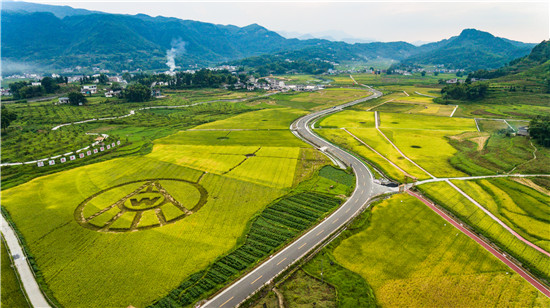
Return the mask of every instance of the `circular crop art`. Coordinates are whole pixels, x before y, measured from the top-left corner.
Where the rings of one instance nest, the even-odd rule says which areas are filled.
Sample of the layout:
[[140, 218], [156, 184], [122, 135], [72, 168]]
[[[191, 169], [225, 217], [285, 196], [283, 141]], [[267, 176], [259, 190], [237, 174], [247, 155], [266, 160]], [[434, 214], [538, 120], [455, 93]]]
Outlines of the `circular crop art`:
[[101, 232], [124, 232], [144, 230], [162, 226], [178, 221], [196, 212], [206, 203], [208, 194], [200, 184], [178, 179], [149, 179], [124, 183], [101, 191], [84, 200], [76, 209], [74, 215], [77, 222], [86, 228]]

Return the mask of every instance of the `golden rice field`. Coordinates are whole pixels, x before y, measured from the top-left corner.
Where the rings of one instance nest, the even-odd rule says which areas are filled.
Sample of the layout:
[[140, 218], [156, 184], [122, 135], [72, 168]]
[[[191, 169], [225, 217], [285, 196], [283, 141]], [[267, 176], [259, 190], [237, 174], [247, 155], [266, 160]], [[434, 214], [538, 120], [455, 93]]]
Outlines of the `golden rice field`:
[[453, 183], [487, 209], [510, 227], [520, 234], [521, 236], [547, 250], [550, 248], [550, 196], [510, 180], [506, 179], [483, 179], [485, 180], [467, 181], [453, 181]]
[[[540, 277], [548, 279], [550, 276], [550, 259], [546, 256], [520, 240], [490, 217], [484, 212], [445, 182], [435, 182], [421, 185], [417, 187], [431, 199], [448, 210], [468, 225], [473, 227], [483, 234], [493, 242], [513, 256]], [[510, 206], [510, 202], [506, 200], [512, 193], [516, 202], [520, 198], [524, 198], [529, 203], [530, 196], [527, 193], [522, 196], [507, 191], [507, 195], [503, 196], [506, 206]], [[521, 205], [530, 211], [538, 209], [539, 213], [543, 210], [548, 210], [547, 207], [543, 208], [538, 208], [535, 204], [525, 204]], [[491, 202], [486, 202], [487, 196], [486, 196], [477, 201], [483, 204], [488, 204], [488, 208], [491, 209]]]
[[508, 267], [472, 240], [460, 232], [418, 200], [406, 194], [401, 194], [392, 197], [374, 206], [369, 226], [346, 239], [334, 249], [334, 257], [338, 263], [362, 276], [373, 289], [378, 304], [383, 307], [483, 307], [492, 306], [541, 307], [550, 305], [550, 300], [540, 293], [520, 276], [510, 271]]

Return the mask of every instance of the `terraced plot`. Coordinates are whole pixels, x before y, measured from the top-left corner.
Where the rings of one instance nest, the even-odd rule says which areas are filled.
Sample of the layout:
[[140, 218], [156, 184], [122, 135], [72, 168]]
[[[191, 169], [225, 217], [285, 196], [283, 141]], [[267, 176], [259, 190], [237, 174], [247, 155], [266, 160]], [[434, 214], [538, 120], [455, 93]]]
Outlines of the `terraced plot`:
[[[362, 276], [374, 290], [377, 304], [384, 307], [428, 307], [451, 306], [459, 307], [470, 306], [480, 307], [505, 305], [526, 307], [531, 306], [545, 306], [550, 304], [549, 300], [518, 275], [510, 272], [506, 266], [488, 252], [446, 222], [419, 201], [407, 195], [397, 195], [374, 206], [370, 223], [367, 227], [343, 241], [333, 250], [334, 258], [338, 263]], [[331, 267], [327, 265], [325, 270], [330, 272]]]

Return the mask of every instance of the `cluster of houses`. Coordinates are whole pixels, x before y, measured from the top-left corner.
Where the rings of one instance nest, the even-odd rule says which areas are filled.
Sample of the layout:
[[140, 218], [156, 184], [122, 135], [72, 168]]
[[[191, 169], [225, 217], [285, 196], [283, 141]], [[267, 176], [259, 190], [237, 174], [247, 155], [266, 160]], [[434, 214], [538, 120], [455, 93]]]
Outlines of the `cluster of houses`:
[[[288, 91], [313, 91], [320, 90], [324, 88], [322, 85], [303, 85], [299, 84], [295, 85], [286, 85], [285, 82], [274, 78], [260, 78], [258, 79], [252, 76], [250, 76], [248, 80], [244, 82], [239, 81], [231, 86], [235, 89], [245, 89], [249, 91], [259, 90], [274, 91], [272, 90], [285, 92]], [[229, 85], [223, 85], [226, 89], [230, 87]]]

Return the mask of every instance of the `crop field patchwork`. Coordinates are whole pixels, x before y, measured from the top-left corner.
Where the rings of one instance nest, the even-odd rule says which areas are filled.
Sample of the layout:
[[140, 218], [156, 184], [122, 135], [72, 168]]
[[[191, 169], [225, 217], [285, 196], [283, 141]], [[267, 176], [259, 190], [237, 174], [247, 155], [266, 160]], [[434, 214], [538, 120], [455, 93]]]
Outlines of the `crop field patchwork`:
[[254, 131], [206, 131], [188, 130], [176, 133], [168, 137], [155, 140], [155, 144], [174, 144], [197, 145], [232, 146], [246, 146], [299, 147], [310, 147], [305, 143], [297, 138], [288, 130]]
[[[479, 137], [487, 136], [483, 149], [470, 138], [460, 138], [460, 135], [450, 137], [449, 141], [453, 146], [459, 150], [450, 160], [451, 164], [456, 168], [472, 175], [479, 175], [500, 173], [504, 173], [512, 171], [527, 174], [550, 173], [550, 150], [530, 142], [528, 138], [520, 136], [510, 137], [503, 134], [494, 133], [488, 137], [486, 133], [480, 133]], [[536, 160], [533, 153], [536, 148]]]
[[[344, 131], [339, 129], [318, 129], [315, 131], [325, 138], [360, 155], [376, 165], [388, 176], [399, 181], [403, 180], [405, 174], [355, 139], [351, 135]], [[380, 135], [376, 129], [372, 128], [366, 128], [362, 129], [349, 129], [349, 131], [380, 153], [389, 159], [406, 172], [411, 175], [420, 179], [427, 179], [429, 176], [405, 159]]]
[[[447, 223], [418, 200], [408, 195], [396, 195], [374, 206], [370, 222], [365, 228], [341, 242], [333, 251], [334, 258], [338, 263], [362, 276], [373, 289], [378, 305], [390, 307], [402, 306], [417, 307], [456, 306], [454, 307], [503, 305], [520, 306], [546, 306], [550, 304], [549, 300], [518, 275], [510, 272], [506, 265], [502, 263], [472, 240]], [[332, 270], [327, 266], [327, 271]]]
[[[242, 236], [251, 218], [273, 200], [287, 193], [288, 189], [298, 184], [296, 170], [301, 169], [303, 180], [311, 176], [315, 170], [329, 161], [313, 153], [303, 156], [310, 148], [287, 130], [237, 131], [195, 131], [181, 132], [156, 140], [151, 153], [144, 156], [115, 159], [42, 177], [4, 191], [2, 203], [25, 238], [48, 285], [59, 302], [66, 306], [145, 306], [177, 287], [181, 282], [199, 269], [204, 269], [221, 255], [230, 251]], [[265, 116], [274, 119], [272, 127], [287, 126], [287, 122], [302, 113], [265, 111]], [[284, 223], [294, 221], [299, 230], [308, 225], [298, 218], [286, 217]], [[233, 126], [231, 121], [220, 123], [220, 127]], [[285, 114], [292, 114], [285, 120], [280, 118]], [[132, 256], [132, 262], [121, 256]], [[296, 211], [312, 214], [311, 210]], [[260, 251], [268, 252], [257, 243]], [[129, 277], [137, 283], [128, 283]], [[75, 287], [83, 291], [74, 293]], [[325, 198], [312, 196], [307, 198]]]
[[395, 113], [420, 114], [434, 115], [439, 116], [443, 116], [447, 117], [451, 115], [455, 107], [454, 105], [442, 105], [430, 103], [429, 104], [421, 103], [413, 103], [405, 102], [401, 100], [396, 100], [377, 107], [371, 110], [375, 111]]
[[[550, 260], [545, 255], [524, 243], [495, 221], [467, 199], [445, 182], [436, 182], [418, 186], [428, 197], [451, 212], [467, 224], [479, 230], [484, 235], [517, 259], [525, 266], [544, 279], [550, 278]], [[527, 204], [522, 207], [533, 209], [538, 208], [533, 205]], [[499, 201], [510, 206], [511, 202], [505, 200]]]

